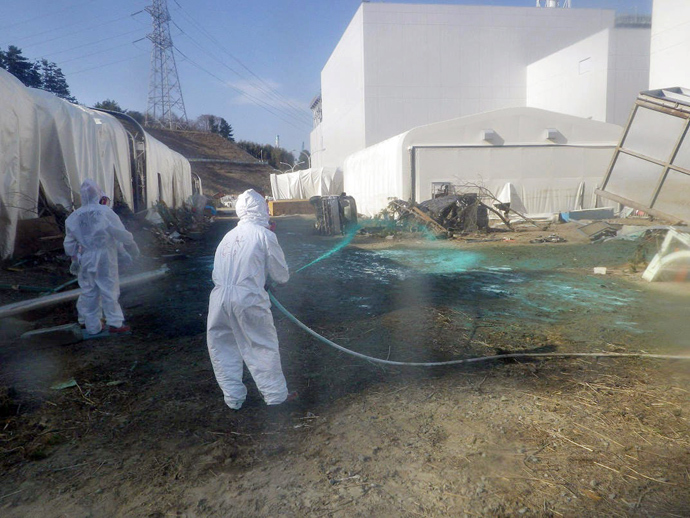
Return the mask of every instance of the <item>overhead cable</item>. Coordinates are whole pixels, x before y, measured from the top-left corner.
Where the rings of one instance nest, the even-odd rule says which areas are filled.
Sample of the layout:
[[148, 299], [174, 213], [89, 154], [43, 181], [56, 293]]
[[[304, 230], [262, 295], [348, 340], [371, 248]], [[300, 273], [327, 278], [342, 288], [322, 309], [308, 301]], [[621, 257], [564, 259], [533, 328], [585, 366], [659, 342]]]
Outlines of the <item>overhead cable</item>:
[[69, 75], [72, 76], [91, 71], [106, 67], [112, 65], [120, 63], [134, 59], [144, 55], [148, 55], [148, 52], [141, 52], [137, 54], [126, 58], [113, 61], [92, 67], [71, 72], [69, 72]]
[[279, 114], [272, 110], [272, 107], [264, 102], [239, 88], [229, 83], [193, 60], [187, 56], [174, 45], [173, 48], [185, 58], [185, 60], [199, 69], [217, 80], [225, 86], [251, 99], [257, 106], [262, 108], [286, 123], [301, 131], [305, 129], [300, 127], [299, 127], [291, 121], [286, 119]]
[[94, 52], [66, 60], [61, 61], [60, 64], [61, 67], [66, 63], [84, 59], [92, 56], [102, 54], [131, 44], [133, 42], [128, 42], [105, 49]]
[[82, 4], [86, 3], [90, 3], [91, 0], [85, 0], [87, 1], [78, 2], [74, 4], [63, 7], [57, 10], [42, 14], [35, 17], [24, 20], [19, 21], [0, 27], [0, 30], [4, 30], [26, 23], [32, 22], [36, 20], [54, 15], [76, 7]]
[[[274, 99], [292, 109], [297, 116], [304, 119], [311, 126], [312, 119], [305, 108], [296, 106], [293, 102], [272, 88], [267, 82], [254, 72], [238, 58], [229, 51], [204, 27], [187, 13], [177, 1], [175, 1], [180, 11], [192, 25], [196, 28], [218, 48], [236, 62], [244, 69], [262, 84], [257, 84], [254, 80], [246, 78], [242, 74], [216, 58], [221, 64], [232, 71], [239, 76], [244, 78], [258, 90]], [[184, 33], [180, 27], [175, 25]], [[185, 33], [190, 39], [190, 35]]]
[[[283, 102], [275, 97], [270, 95], [270, 93], [259, 86], [253, 85], [258, 91], [280, 103], [279, 105], [268, 102], [268, 100], [263, 100], [259, 99], [248, 92], [245, 89], [238, 86], [237, 88], [241, 90], [245, 96], [248, 96], [257, 99], [288, 117], [294, 120], [299, 124], [304, 124], [306, 128], [311, 126], [307, 120], [295, 115], [295, 113], [288, 111], [282, 106]], [[199, 50], [213, 59], [223, 67], [240, 77], [243, 78], [242, 74], [214, 55], [201, 45], [197, 40], [187, 33], [174, 22], [173, 23], [181, 33], [189, 39]]]
[[[52, 52], [43, 56], [52, 56], [65, 53], [70, 52], [77, 49], [85, 47], [91, 47], [99, 43], [100, 43], [132, 34], [134, 33], [141, 32], [140, 28], [127, 32], [108, 37], [103, 39], [91, 42], [76, 46], [68, 49], [62, 50], [56, 52]], [[79, 57], [75, 59], [80, 59]]]
[[[80, 30], [75, 31], [52, 38], [29, 44], [22, 44], [22, 49], [29, 48], [48, 43], [71, 36], [85, 32], [126, 19], [131, 17], [133, 15], [128, 15], [97, 24], [88, 26]], [[46, 34], [53, 33], [76, 25], [83, 26], [84, 22], [80, 21], [74, 23], [62, 26], [56, 29], [52, 29], [26, 36], [22, 36], [22, 41]]]

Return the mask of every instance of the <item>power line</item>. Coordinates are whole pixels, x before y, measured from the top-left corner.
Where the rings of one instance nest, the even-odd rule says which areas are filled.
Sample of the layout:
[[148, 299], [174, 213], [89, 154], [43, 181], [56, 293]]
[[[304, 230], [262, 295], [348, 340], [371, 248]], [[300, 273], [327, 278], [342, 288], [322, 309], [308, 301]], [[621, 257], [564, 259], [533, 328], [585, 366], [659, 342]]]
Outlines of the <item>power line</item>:
[[273, 111], [269, 106], [262, 104], [261, 100], [255, 98], [246, 92], [230, 84], [212, 72], [208, 70], [187, 56], [175, 46], [175, 50], [189, 62], [200, 70], [206, 73], [224, 85], [224, 86], [233, 90], [254, 100], [257, 106], [264, 109], [284, 122], [303, 132], [304, 129], [297, 126], [290, 121], [283, 118], [280, 114]]
[[[267, 90], [280, 101], [286, 104], [302, 116], [306, 116], [311, 128], [312, 117], [308, 114], [304, 108], [297, 107], [294, 103], [277, 92], [260, 77], [255, 73], [238, 58], [225, 48], [209, 31], [190, 16], [182, 7], [177, 0], [174, 0], [177, 5], [184, 16], [214, 44], [221, 50], [264, 85]], [[258, 89], [262, 90], [258, 85], [254, 85]]]
[[91, 53], [66, 60], [60, 62], [61, 67], [66, 63], [72, 62], [96, 55], [102, 54], [131, 44], [133, 42], [125, 42], [125, 43], [112, 47]]
[[[274, 109], [301, 124], [307, 124], [306, 120], [301, 120], [292, 113], [284, 110], [279, 106], [274, 106], [254, 96], [245, 90], [239, 87], [232, 87], [237, 91], [243, 95], [255, 101], [255, 104], [261, 103]], [[183, 34], [189, 38], [200, 50], [210, 56], [223, 66], [232, 72], [242, 77], [239, 73], [217, 58], [216, 58], [196, 41], [196, 40], [183, 31]], [[177, 51], [184, 55], [178, 48]], [[266, 93], [262, 89], [262, 93]], [[225, 85], [227, 83], [223, 81]], [[178, 29], [183, 30], [178, 27]], [[187, 59], [190, 59], [186, 56]]]
[[[216, 61], [222, 66], [228, 69], [242, 79], [246, 79], [242, 74], [217, 57], [212, 54], [198, 42], [198, 41], [188, 34], [176, 24], [175, 25], [178, 29], [197, 46], [200, 50], [208, 55]], [[254, 87], [260, 92], [266, 95], [281, 104], [285, 104], [283, 100], [278, 97], [274, 92], [267, 91], [260, 86], [253, 83], [249, 80], [249, 84]], [[273, 106], [273, 107], [288, 116], [297, 120], [305, 114], [298, 112], [296, 114], [288, 111], [280, 106]], [[311, 124], [311, 116], [298, 121], [302, 123], [307, 123], [307, 119]]]
[[95, 70], [116, 64], [134, 59], [144, 55], [148, 55], [148, 51], [144, 52], [141, 52], [135, 55], [107, 63], [103, 64], [93, 67], [91, 67], [73, 72], [67, 73], [71, 76]]
[[61, 8], [57, 10], [24, 20], [18, 21], [8, 25], [1, 27], [0, 26], [0, 30], [4, 30], [26, 23], [32, 22], [36, 20], [51, 16], [71, 9], [86, 3], [90, 3], [92, 0], [85, 0], [87, 1], [78, 2], [74, 4]]
[[[41, 45], [62, 39], [81, 33], [90, 31], [103, 26], [133, 17], [135, 13], [94, 25], [91, 25], [80, 30], [75, 31], [52, 38], [27, 45], [22, 43], [22, 48], [30, 48], [36, 46]], [[76, 22], [76, 23], [63, 26], [58, 29], [52, 29], [31, 35], [26, 37], [26, 39], [30, 39], [45, 34], [53, 33], [60, 30], [77, 25], [82, 26], [84, 22]]]
[[69, 49], [59, 51], [48, 54], [44, 56], [52, 56], [72, 51], [80, 48], [92, 46], [102, 42], [107, 41], [129, 35], [135, 33], [140, 32], [142, 29], [135, 29], [135, 30], [113, 36], [92, 42], [87, 43], [73, 47]]
[[[240, 60], [226, 49], [210, 32], [197, 22], [185, 11], [180, 7], [180, 9], [184, 16], [197, 28], [217, 47], [235, 61], [263, 84], [267, 90], [253, 82], [251, 79], [248, 80], [254, 87], [263, 92], [268, 94], [273, 97], [278, 101], [283, 103], [292, 108], [300, 117], [305, 116], [311, 125], [312, 118], [305, 112], [304, 108], [297, 107], [289, 100], [276, 91], [264, 80], [250, 69]], [[241, 77], [244, 77], [240, 74], [235, 72]]]

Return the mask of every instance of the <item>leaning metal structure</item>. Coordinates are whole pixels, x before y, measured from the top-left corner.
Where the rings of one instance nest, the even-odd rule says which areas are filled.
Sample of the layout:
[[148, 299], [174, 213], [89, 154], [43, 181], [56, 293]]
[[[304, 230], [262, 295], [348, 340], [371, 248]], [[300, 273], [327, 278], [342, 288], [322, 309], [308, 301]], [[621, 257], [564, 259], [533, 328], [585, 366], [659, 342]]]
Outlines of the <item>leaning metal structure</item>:
[[170, 129], [179, 129], [187, 124], [187, 117], [174, 55], [174, 48], [170, 34], [169, 24], [170, 18], [166, 0], [152, 0], [152, 4], [144, 9], [151, 15], [153, 24], [153, 32], [147, 36], [152, 43], [148, 100], [145, 125], [166, 127]]

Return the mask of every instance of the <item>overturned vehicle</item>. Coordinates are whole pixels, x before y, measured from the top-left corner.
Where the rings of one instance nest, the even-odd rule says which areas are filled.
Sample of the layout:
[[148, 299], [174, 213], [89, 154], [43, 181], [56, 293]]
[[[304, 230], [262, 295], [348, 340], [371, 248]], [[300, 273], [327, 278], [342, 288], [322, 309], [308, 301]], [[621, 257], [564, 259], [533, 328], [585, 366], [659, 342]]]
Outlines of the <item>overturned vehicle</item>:
[[333, 195], [323, 196], [314, 196], [309, 199], [310, 204], [314, 207], [316, 216], [315, 228], [316, 232], [322, 235], [336, 235], [346, 233], [357, 227], [357, 206], [354, 198], [344, 193], [338, 196]]

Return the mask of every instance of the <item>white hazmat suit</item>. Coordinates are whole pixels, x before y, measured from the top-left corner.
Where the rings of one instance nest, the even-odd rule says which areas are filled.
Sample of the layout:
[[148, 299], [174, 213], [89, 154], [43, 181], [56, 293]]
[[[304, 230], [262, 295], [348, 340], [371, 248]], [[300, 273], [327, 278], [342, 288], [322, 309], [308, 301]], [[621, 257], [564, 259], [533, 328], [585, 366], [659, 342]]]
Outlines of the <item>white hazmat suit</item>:
[[118, 248], [126, 247], [134, 255], [138, 255], [139, 251], [131, 233], [126, 230], [119, 217], [108, 206], [99, 204], [103, 193], [93, 180], [87, 179], [81, 185], [81, 207], [74, 211], [66, 220], [64, 246], [65, 252], [78, 262], [78, 282], [82, 292], [77, 302], [77, 307], [80, 322], [84, 323], [88, 333], [97, 335], [102, 329], [101, 318], [104, 313], [107, 326], [116, 329], [123, 328], [124, 318], [119, 302]]
[[261, 195], [250, 189], [239, 196], [235, 208], [240, 220], [236, 228], [226, 234], [216, 250], [212, 277], [215, 286], [211, 293], [207, 326], [207, 339], [209, 352], [217, 381], [223, 392], [226, 404], [233, 409], [239, 409], [245, 401], [247, 390], [242, 382], [243, 362], [246, 364], [267, 405], [278, 405], [286, 400], [288, 392], [281, 365], [277, 335], [270, 309], [271, 305], [268, 294], [264, 287], [268, 280], [283, 284], [289, 280], [289, 273], [283, 252], [274, 233], [269, 230], [269, 216], [266, 202]]

